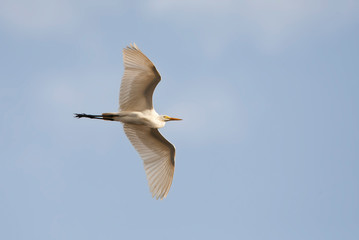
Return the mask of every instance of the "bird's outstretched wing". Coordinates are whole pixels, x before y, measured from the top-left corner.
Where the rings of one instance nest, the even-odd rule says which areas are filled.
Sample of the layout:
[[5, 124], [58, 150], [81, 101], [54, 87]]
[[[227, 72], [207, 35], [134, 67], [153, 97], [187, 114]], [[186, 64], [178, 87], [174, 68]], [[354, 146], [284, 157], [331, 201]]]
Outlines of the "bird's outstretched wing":
[[138, 48], [135, 44], [132, 44], [123, 50], [123, 54], [124, 68], [125, 68], [120, 90], [120, 97], [119, 102], [121, 111], [142, 111], [153, 108], [152, 100], [152, 96], [155, 88], [161, 79], [160, 75], [153, 64]]
[[143, 160], [148, 183], [153, 197], [162, 199], [167, 196], [168, 193], [171, 186], [174, 173], [175, 163], [175, 147], [162, 136], [157, 129], [147, 127], [142, 125], [124, 124], [124, 131], [128, 138]]

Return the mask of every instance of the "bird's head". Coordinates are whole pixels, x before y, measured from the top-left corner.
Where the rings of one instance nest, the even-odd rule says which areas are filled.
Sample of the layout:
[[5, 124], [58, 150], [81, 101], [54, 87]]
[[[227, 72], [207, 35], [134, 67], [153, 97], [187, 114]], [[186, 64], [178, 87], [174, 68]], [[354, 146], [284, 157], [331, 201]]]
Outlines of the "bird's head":
[[173, 118], [166, 115], [161, 115], [161, 120], [165, 121], [165, 122], [169, 121], [178, 120], [183, 120], [178, 118]]

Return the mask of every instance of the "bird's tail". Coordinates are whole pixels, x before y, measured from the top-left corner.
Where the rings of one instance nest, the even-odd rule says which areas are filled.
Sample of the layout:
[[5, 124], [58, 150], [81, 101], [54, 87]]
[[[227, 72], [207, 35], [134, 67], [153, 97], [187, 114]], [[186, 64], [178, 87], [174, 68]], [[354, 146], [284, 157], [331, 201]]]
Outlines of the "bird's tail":
[[108, 113], [104, 113], [100, 115], [93, 115], [82, 113], [80, 114], [76, 113], [75, 112], [74, 117], [78, 118], [82, 118], [99, 119], [113, 121], [115, 116], [114, 114]]

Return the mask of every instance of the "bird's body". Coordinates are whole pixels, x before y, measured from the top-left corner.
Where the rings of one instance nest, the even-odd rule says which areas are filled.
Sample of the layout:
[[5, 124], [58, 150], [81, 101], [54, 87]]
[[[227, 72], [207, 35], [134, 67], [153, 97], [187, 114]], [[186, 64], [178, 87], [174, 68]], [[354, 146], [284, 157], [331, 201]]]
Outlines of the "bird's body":
[[102, 114], [105, 120], [118, 121], [124, 123], [143, 125], [144, 125], [151, 128], [161, 128], [165, 126], [165, 122], [162, 120], [162, 116], [157, 113], [154, 109], [150, 109], [152, 110], [136, 111], [121, 111], [117, 113], [106, 113]]
[[88, 118], [122, 122], [124, 127], [125, 134], [139, 153], [143, 160], [146, 173], [152, 195], [158, 198], [162, 199], [167, 196], [169, 190], [172, 182], [174, 172], [175, 160], [175, 147], [163, 137], [157, 129], [164, 127], [167, 121], [176, 120], [182, 120], [177, 118], [172, 118], [165, 115], [160, 115], [153, 109], [152, 98], [153, 92], [161, 78], [154, 65], [138, 48], [134, 43], [133, 45], [124, 49], [123, 54], [125, 70], [122, 80], [120, 91], [120, 105], [119, 112], [107, 113], [99, 115], [79, 114], [74, 115], [79, 118], [85, 117]]

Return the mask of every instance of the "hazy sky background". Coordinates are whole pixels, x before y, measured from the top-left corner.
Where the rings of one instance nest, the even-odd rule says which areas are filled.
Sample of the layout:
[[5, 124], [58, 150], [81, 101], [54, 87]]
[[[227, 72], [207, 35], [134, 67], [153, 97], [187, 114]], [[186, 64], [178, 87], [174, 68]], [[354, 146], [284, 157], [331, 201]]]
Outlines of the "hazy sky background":
[[[0, 0], [0, 148], [0, 239], [12, 240], [85, 239], [223, 239], [278, 240], [359, 239], [359, 1], [289, 0], [285, 1], [185, 0], [100, 1], [76, 0]], [[172, 187], [167, 198], [161, 202], [151, 198], [141, 160], [125, 136], [120, 123], [73, 118], [73, 113], [97, 113], [117, 111], [119, 87], [123, 71], [122, 49], [133, 41], [157, 66], [163, 78], [154, 95], [154, 104], [159, 113], [181, 118], [185, 121], [168, 123], [161, 133], [177, 147], [176, 169]]]

